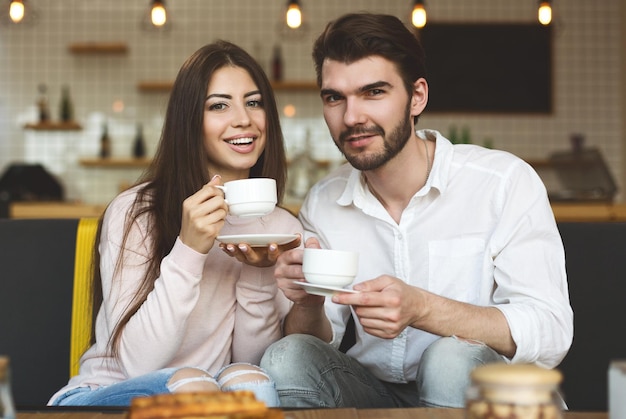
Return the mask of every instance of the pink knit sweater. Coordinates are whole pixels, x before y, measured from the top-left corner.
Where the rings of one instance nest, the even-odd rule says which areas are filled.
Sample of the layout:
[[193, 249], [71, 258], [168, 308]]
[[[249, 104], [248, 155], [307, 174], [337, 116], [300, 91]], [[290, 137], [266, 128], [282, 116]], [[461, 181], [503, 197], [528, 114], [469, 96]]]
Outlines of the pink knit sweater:
[[[202, 367], [214, 374], [223, 366], [235, 362], [248, 362], [257, 365], [267, 346], [281, 337], [281, 323], [291, 304], [279, 290], [273, 276], [273, 267], [257, 268], [242, 264], [219, 249], [217, 240], [208, 254], [197, 253], [177, 239], [171, 251], [161, 262], [161, 274], [145, 302], [127, 324], [122, 334], [118, 360], [107, 355], [107, 344], [114, 327], [131, 301], [145, 268], [144, 264], [151, 238], [144, 222], [134, 226], [126, 246], [133, 251], [127, 254], [122, 273], [114, 271], [120, 249], [126, 212], [136, 197], [136, 187], [116, 197], [106, 211], [100, 244], [102, 281], [104, 301], [97, 315], [96, 326], [96, 343], [82, 356], [79, 374], [71, 379], [67, 385], [53, 396], [51, 400], [69, 389], [84, 385], [95, 386], [107, 385], [163, 368], [187, 366]], [[220, 234], [289, 233], [303, 233], [299, 221], [285, 210], [277, 208], [266, 217], [249, 219], [228, 216]]]

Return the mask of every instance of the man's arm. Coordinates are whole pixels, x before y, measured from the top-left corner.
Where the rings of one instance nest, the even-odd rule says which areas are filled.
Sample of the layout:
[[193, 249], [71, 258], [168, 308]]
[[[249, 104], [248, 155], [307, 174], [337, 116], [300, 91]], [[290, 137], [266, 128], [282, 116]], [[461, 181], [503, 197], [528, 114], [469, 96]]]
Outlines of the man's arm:
[[[326, 316], [324, 309], [325, 297], [309, 294], [293, 281], [304, 281], [302, 267], [303, 249], [292, 249], [281, 254], [276, 263], [274, 273], [278, 286], [287, 298], [291, 300], [294, 304], [284, 320], [283, 331], [285, 335], [300, 333], [313, 335], [327, 342], [332, 341], [332, 328], [329, 320]], [[306, 247], [320, 247], [316, 239], [308, 239]]]
[[386, 339], [394, 338], [408, 326], [441, 336], [456, 336], [463, 339], [481, 341], [503, 355], [513, 357], [516, 351], [516, 346], [513, 340], [506, 320], [503, 314], [496, 307], [481, 307], [445, 298], [405, 283], [399, 279], [386, 275], [354, 285], [354, 289], [362, 292], [358, 294], [342, 294], [333, 297], [333, 302], [352, 305], [359, 320], [365, 331], [372, 335]]
[[296, 333], [309, 334], [317, 337], [326, 342], [330, 342], [333, 336], [330, 322], [325, 314], [323, 305], [307, 306], [300, 304], [294, 304], [285, 319], [284, 328], [284, 334], [287, 335]]
[[415, 290], [425, 302], [425, 306], [430, 308], [422, 312], [420, 317], [409, 326], [443, 336], [456, 336], [463, 339], [480, 341], [506, 357], [511, 358], [515, 355], [516, 345], [513, 339], [506, 319], [502, 312], [495, 307], [483, 307], [453, 300], [418, 289]]

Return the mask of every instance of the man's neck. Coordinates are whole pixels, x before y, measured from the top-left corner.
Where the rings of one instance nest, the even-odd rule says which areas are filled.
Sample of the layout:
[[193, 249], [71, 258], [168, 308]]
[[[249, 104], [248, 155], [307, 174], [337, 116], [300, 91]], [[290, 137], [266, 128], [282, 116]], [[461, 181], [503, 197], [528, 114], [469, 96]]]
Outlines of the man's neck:
[[[402, 213], [412, 198], [425, 184], [427, 180], [428, 164], [424, 140], [413, 136], [401, 152], [385, 165], [375, 170], [363, 172], [364, 179], [370, 191], [381, 203], [395, 221], [399, 224]], [[434, 155], [434, 143], [428, 141], [429, 156], [431, 163]]]

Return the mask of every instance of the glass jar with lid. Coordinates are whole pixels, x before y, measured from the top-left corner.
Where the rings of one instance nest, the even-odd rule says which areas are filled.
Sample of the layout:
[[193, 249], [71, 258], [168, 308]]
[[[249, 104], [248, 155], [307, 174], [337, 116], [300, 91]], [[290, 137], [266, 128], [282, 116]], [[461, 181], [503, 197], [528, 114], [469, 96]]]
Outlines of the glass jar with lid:
[[0, 354], [0, 419], [15, 419], [16, 413], [11, 390], [10, 370], [9, 357]]
[[472, 383], [467, 393], [466, 404], [466, 419], [562, 419], [562, 402], [559, 393], [559, 386], [562, 380], [562, 374], [557, 370], [542, 368], [536, 365], [524, 364], [497, 364], [485, 365], [474, 369], [471, 375]]

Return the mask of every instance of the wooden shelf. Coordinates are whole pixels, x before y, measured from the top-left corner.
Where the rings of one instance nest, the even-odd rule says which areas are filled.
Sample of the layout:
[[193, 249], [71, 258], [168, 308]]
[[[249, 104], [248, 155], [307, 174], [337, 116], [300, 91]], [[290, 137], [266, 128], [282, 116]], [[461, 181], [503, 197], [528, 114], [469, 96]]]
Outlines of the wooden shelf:
[[69, 51], [74, 54], [122, 54], [127, 52], [128, 48], [125, 43], [115, 42], [106, 43], [102, 42], [88, 42], [84, 43], [73, 43], [68, 46]]
[[[331, 164], [335, 163], [337, 163], [330, 160], [313, 160], [316, 166], [322, 169], [326, 169], [330, 168]], [[287, 159], [287, 163], [286, 161], [288, 167], [294, 164], [292, 159]], [[343, 162], [338, 164], [342, 164], [346, 162], [345, 160], [341, 160]]]
[[168, 81], [143, 81], [138, 83], [137, 87], [139, 91], [148, 92], [169, 92], [172, 88], [174, 82]]
[[110, 158], [106, 159], [96, 158], [84, 158], [79, 160], [79, 165], [86, 167], [118, 168], [144, 168], [148, 166], [151, 162], [151, 158]]
[[[272, 82], [273, 89], [277, 91], [316, 91], [318, 88], [316, 83], [312, 81], [283, 81], [279, 82]], [[169, 92], [173, 85], [173, 81], [163, 81], [155, 80], [153, 81], [142, 81], [137, 84], [138, 90], [145, 92]]]
[[69, 122], [50, 122], [30, 124], [26, 124], [23, 128], [27, 129], [41, 131], [73, 131], [82, 130], [82, 126], [73, 120]]
[[538, 169], [550, 167], [552, 165], [549, 159], [534, 159], [532, 160], [526, 160], [528, 164], [532, 166], [534, 169]]
[[273, 89], [279, 91], [303, 91], [308, 90], [313, 91], [317, 91], [318, 89], [317, 83], [313, 81], [273, 81], [272, 84]]

